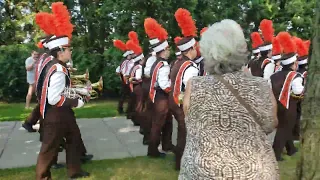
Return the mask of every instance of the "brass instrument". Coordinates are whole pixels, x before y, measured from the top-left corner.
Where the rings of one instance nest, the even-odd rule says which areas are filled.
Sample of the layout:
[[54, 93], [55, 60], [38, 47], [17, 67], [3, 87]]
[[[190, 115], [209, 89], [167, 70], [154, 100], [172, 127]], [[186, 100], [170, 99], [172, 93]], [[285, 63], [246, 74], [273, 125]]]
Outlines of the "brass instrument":
[[71, 75], [71, 77], [70, 77], [72, 80], [72, 85], [76, 85], [86, 83], [89, 79], [89, 73], [88, 69], [86, 69], [86, 73], [81, 75]]
[[102, 92], [103, 88], [103, 79], [101, 75], [100, 78], [98, 82], [91, 84], [92, 88], [101, 92]]
[[79, 99], [85, 102], [88, 102], [91, 96], [90, 94], [91, 88], [92, 90], [91, 83], [87, 83], [86, 87], [80, 88], [73, 88], [71, 87], [65, 88], [62, 94], [63, 95], [68, 98], [73, 99]]
[[85, 96], [86, 97], [90, 99], [94, 99], [98, 98], [100, 92], [101, 93], [103, 89], [103, 80], [102, 75], [100, 78], [98, 82], [92, 84], [89, 79], [89, 73], [88, 69], [87, 69], [85, 74], [79, 75], [71, 75], [72, 88], [66, 90], [67, 93], [72, 95], [72, 97], [77, 95], [74, 94], [80, 95], [79, 96], [76, 97], [80, 98], [81, 95], [81, 99], [83, 100]]

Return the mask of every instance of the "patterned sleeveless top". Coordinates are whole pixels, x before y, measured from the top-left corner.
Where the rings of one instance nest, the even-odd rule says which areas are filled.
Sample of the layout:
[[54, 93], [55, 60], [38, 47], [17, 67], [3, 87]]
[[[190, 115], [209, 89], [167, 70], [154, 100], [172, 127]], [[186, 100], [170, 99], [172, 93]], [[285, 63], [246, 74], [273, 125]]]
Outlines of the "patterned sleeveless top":
[[231, 84], [234, 89], [238, 91], [242, 99], [255, 111], [262, 126], [262, 128], [240, 103], [226, 86], [212, 76], [195, 77], [191, 81], [191, 96], [189, 109], [186, 119], [187, 136], [185, 150], [182, 159], [179, 180], [209, 179], [222, 180], [246, 180], [250, 179], [255, 180], [279, 180], [279, 171], [277, 162], [270, 142], [266, 134], [271, 133], [273, 129], [272, 103], [270, 99], [270, 88], [267, 82], [260, 77], [255, 77], [239, 72], [222, 75], [224, 79]]

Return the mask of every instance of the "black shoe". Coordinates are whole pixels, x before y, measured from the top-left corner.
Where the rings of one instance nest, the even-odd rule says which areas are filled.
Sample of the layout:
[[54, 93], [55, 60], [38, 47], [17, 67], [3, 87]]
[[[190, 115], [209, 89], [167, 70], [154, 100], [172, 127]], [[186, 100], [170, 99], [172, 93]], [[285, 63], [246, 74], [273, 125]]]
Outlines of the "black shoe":
[[143, 145], [149, 145], [149, 140], [143, 140]]
[[137, 122], [132, 120], [134, 126], [140, 126], [140, 123]]
[[142, 128], [140, 126], [139, 133], [142, 135], [144, 135], [144, 132]]
[[168, 148], [162, 148], [163, 151], [170, 152], [175, 152], [176, 145], [175, 147], [172, 143]]
[[88, 161], [92, 160], [93, 156], [94, 155], [88, 154], [85, 155], [81, 157], [81, 161], [82, 163], [86, 163]]
[[62, 152], [64, 149], [61, 145], [58, 150], [58, 152]]
[[56, 163], [58, 164], [54, 164], [50, 167], [53, 169], [58, 169], [66, 167], [62, 164], [60, 164]]
[[297, 149], [293, 150], [292, 152], [288, 152], [287, 154], [288, 156], [292, 156], [296, 154], [298, 151]]
[[36, 132], [36, 130], [32, 128], [32, 125], [25, 123], [23, 123], [22, 126], [24, 128], [29, 132], [32, 133], [32, 132]]
[[148, 153], [147, 156], [151, 157], [152, 158], [165, 158], [166, 157], [166, 153], [164, 153], [158, 152], [160, 153], [156, 155], [152, 155]]
[[124, 114], [123, 108], [118, 108], [118, 113], [120, 114]]
[[280, 162], [285, 160], [281, 157], [282, 158], [277, 158], [278, 163], [280, 160]]
[[68, 179], [73, 180], [81, 178], [85, 178], [90, 176], [90, 173], [86, 172], [82, 171], [84, 172], [77, 173], [70, 177], [70, 178]]

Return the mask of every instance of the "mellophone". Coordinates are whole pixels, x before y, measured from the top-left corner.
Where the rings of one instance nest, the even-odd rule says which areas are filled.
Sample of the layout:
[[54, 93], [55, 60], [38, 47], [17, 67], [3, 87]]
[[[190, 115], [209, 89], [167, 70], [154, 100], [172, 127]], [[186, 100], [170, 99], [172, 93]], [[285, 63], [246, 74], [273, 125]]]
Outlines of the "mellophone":
[[89, 100], [98, 98], [99, 96], [99, 92], [101, 95], [103, 88], [103, 80], [102, 75], [99, 80], [99, 81], [95, 83], [91, 83], [89, 79], [89, 72], [87, 68], [86, 73], [85, 73], [81, 75], [73, 75], [72, 73], [70, 77], [71, 81], [71, 87], [65, 89], [63, 93], [63, 95], [69, 98], [74, 99], [78, 98], [79, 99], [83, 100], [84, 102], [88, 102]]

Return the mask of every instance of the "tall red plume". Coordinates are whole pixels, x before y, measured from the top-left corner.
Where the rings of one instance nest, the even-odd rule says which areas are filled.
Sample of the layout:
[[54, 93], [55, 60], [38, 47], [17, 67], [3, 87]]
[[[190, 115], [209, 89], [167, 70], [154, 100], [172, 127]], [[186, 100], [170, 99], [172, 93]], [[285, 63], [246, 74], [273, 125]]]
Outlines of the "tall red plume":
[[204, 27], [200, 32], [200, 36], [202, 36], [202, 35], [206, 30], [207, 32], [208, 27]]
[[178, 24], [182, 31], [182, 34], [186, 37], [190, 36], [194, 36], [195, 37], [197, 32], [197, 28], [196, 28], [194, 20], [193, 20], [191, 15], [189, 11], [185, 9], [181, 8], [179, 8], [175, 13], [175, 17]]
[[273, 46], [272, 51], [272, 55], [277, 55], [281, 54], [282, 50], [281, 45], [277, 38], [278, 37], [274, 37], [272, 43], [272, 48]]
[[254, 49], [255, 49], [262, 45], [263, 43], [263, 41], [259, 33], [257, 32], [253, 32], [252, 34], [251, 32], [252, 47]]
[[174, 40], [175, 44], [179, 44], [177, 43], [183, 38], [181, 37], [177, 36], [179, 37], [175, 37]]
[[272, 41], [274, 33], [273, 24], [271, 20], [263, 19], [260, 24], [260, 27], [259, 27], [262, 32], [262, 35], [265, 43], [272, 43]]
[[304, 41], [304, 43], [309, 53], [310, 44], [311, 44], [310, 40], [306, 40], [308, 41]]
[[146, 34], [147, 34], [150, 39], [158, 38], [161, 41], [166, 40], [168, 38], [168, 34], [167, 32], [155, 19], [151, 18], [146, 18], [144, 22], [144, 26]]
[[301, 41], [303, 40], [299, 38], [295, 38], [294, 40], [296, 44], [298, 56], [300, 57], [307, 56], [308, 54], [308, 50], [305, 45], [303, 41]]
[[57, 36], [61, 36], [65, 35], [69, 37], [71, 40], [73, 30], [73, 26], [70, 21], [71, 17], [69, 12], [66, 6], [64, 6], [62, 2], [54, 2], [56, 3], [52, 3], [52, 11], [55, 17], [55, 35]]
[[43, 45], [41, 41], [37, 43], [37, 47], [41, 49], [43, 48]]
[[277, 36], [277, 38], [279, 41], [283, 49], [284, 54], [296, 53], [296, 48], [295, 44], [292, 39], [290, 34], [287, 32], [280, 32]]
[[115, 47], [123, 51], [126, 51], [126, 45], [123, 41], [119, 40], [115, 40], [113, 43]]
[[126, 48], [131, 50], [137, 55], [141, 54], [142, 52], [142, 48], [132, 40], [128, 40], [130, 41], [127, 41], [126, 46]]
[[130, 31], [128, 34], [129, 39], [131, 40], [138, 45], [139, 45], [139, 41], [137, 33], [134, 31]]
[[39, 12], [41, 13], [37, 13], [35, 19], [36, 24], [40, 27], [41, 31], [42, 29], [46, 35], [53, 35], [55, 33], [55, 29], [53, 25], [54, 25], [54, 16], [55, 15], [44, 12]]

